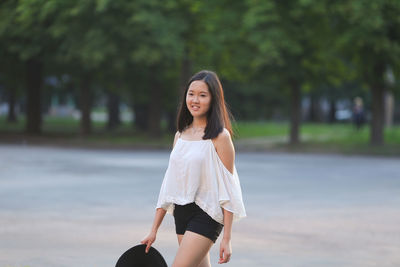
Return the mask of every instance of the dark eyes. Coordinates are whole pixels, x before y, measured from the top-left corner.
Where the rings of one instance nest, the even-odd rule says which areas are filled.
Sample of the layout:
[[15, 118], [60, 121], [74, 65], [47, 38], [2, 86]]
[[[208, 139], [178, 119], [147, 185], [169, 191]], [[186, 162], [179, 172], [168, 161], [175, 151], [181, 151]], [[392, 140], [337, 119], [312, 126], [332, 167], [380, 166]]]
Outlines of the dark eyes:
[[[202, 94], [199, 96], [206, 97], [208, 95]], [[187, 93], [191, 96], [194, 94], [192, 93]]]

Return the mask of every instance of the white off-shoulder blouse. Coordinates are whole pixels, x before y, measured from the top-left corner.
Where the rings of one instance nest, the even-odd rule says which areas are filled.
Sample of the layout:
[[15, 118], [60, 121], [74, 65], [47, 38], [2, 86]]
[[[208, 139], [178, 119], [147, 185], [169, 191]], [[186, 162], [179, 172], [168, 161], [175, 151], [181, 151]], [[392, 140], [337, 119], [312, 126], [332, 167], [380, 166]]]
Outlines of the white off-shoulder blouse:
[[175, 204], [183, 205], [194, 202], [203, 210], [216, 221], [223, 224], [223, 208], [233, 213], [233, 220], [235, 221], [246, 216], [239, 179], [235, 165], [233, 174], [226, 168], [216, 152], [214, 145], [211, 139], [201, 140], [186, 140], [179, 137], [170, 155], [169, 162], [161, 187], [156, 208], [162, 208], [172, 215]]

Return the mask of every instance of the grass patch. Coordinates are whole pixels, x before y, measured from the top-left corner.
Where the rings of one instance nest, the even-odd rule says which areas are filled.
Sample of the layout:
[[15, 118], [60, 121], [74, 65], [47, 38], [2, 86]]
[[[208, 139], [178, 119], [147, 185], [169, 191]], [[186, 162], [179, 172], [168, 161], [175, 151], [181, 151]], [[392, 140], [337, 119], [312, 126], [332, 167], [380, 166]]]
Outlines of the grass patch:
[[[369, 126], [366, 125], [358, 131], [351, 123], [343, 123], [327, 124], [323, 123], [319, 124], [313, 123], [303, 123], [300, 128], [300, 137], [302, 142], [320, 144], [341, 144], [345, 145], [356, 144], [369, 144], [370, 132]], [[264, 138], [282, 136], [287, 136], [289, 133], [289, 124], [284, 122], [280, 123], [272, 122], [238, 122], [233, 126], [237, 129], [238, 139], [247, 138], [256, 138], [260, 137]], [[391, 128], [387, 128], [384, 130], [385, 142], [387, 144], [400, 144], [400, 126], [395, 126]]]
[[[238, 121], [233, 124], [235, 135], [235, 142], [246, 144], [242, 147], [254, 148], [254, 150], [283, 149], [290, 151], [309, 151], [372, 154], [393, 155], [400, 155], [400, 127], [396, 126], [385, 130], [385, 146], [377, 147], [369, 145], [370, 128], [366, 125], [358, 131], [351, 123], [322, 124], [310, 123], [302, 123], [300, 130], [301, 145], [295, 146], [288, 146], [287, 141], [290, 127], [288, 122], [254, 121]], [[137, 131], [131, 122], [124, 122], [118, 127], [112, 131], [107, 131], [105, 122], [92, 122], [93, 133], [84, 137], [79, 134], [79, 121], [72, 118], [64, 118], [45, 116], [43, 120], [43, 134], [39, 136], [41, 142], [58, 142], [77, 145], [103, 145], [119, 147], [128, 147], [132, 145], [139, 145], [143, 147], [159, 147], [170, 148], [175, 133], [164, 132], [161, 136], [153, 137], [144, 132]], [[2, 136], [6, 135], [11, 139], [30, 138], [24, 135], [25, 125], [25, 117], [20, 117], [16, 123], [7, 123], [5, 117], [0, 117], [0, 132]], [[161, 128], [165, 129], [165, 121]]]
[[283, 136], [288, 134], [289, 128], [289, 124], [286, 122], [266, 122], [261, 121], [257, 122], [245, 121], [239, 121], [235, 123], [234, 122], [233, 127], [234, 131], [238, 138], [249, 138], [266, 137]]

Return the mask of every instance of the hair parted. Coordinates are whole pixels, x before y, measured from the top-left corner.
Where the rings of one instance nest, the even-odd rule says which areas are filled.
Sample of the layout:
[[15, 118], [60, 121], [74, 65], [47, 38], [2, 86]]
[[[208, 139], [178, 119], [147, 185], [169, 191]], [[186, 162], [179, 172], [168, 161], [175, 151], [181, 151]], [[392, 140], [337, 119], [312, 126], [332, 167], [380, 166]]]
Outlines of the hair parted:
[[233, 133], [231, 124], [231, 120], [233, 117], [226, 103], [225, 102], [223, 89], [220, 80], [215, 72], [207, 70], [202, 70], [191, 77], [181, 97], [177, 118], [177, 130], [182, 133], [185, 129], [188, 126], [193, 122], [193, 117], [187, 107], [186, 102], [186, 97], [190, 84], [195, 81], [202, 81], [206, 83], [211, 96], [211, 100], [210, 107], [207, 113], [207, 123], [203, 139], [212, 139], [218, 136], [222, 132], [224, 127], [228, 130], [233, 139]]

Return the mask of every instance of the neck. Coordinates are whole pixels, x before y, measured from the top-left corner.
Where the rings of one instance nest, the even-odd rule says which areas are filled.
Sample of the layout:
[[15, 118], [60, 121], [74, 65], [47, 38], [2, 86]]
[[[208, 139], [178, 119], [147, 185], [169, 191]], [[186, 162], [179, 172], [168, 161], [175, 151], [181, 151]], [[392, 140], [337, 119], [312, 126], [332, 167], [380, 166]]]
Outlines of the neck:
[[205, 117], [199, 118], [195, 117], [193, 118], [192, 127], [197, 128], [205, 128], [207, 124], [207, 118]]

